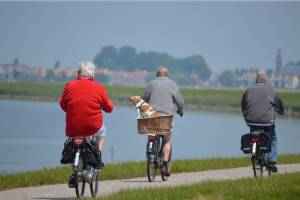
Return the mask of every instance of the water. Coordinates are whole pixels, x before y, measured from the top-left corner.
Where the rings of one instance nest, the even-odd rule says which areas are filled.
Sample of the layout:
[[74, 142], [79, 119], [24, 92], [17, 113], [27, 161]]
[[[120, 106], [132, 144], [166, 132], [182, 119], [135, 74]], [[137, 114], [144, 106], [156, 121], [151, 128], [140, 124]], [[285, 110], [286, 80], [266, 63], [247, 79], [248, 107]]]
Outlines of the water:
[[[65, 121], [65, 115], [56, 102], [9, 101], [0, 99], [0, 172], [11, 172], [31, 170], [47, 167], [59, 166], [60, 155], [66, 138], [64, 133]], [[182, 158], [186, 159], [191, 158], [242, 156], [242, 152], [239, 150], [241, 134], [248, 132], [248, 129], [239, 113], [224, 113], [196, 111], [198, 112], [186, 111], [183, 118], [176, 116], [174, 119], [175, 126], [173, 136], [173, 156], [175, 159]], [[104, 162], [110, 162], [113, 158], [114, 162], [119, 162], [131, 160], [145, 160], [145, 153], [146, 137], [142, 135], [138, 135], [136, 129], [136, 120], [137, 114], [134, 107], [127, 107], [117, 106], [113, 113], [104, 115], [107, 128], [106, 144], [103, 155]], [[277, 121], [278, 148], [279, 154], [290, 153], [300, 153], [300, 136], [299, 132], [300, 126], [300, 119], [279, 118]], [[112, 146], [114, 153], [112, 158], [111, 151]]]

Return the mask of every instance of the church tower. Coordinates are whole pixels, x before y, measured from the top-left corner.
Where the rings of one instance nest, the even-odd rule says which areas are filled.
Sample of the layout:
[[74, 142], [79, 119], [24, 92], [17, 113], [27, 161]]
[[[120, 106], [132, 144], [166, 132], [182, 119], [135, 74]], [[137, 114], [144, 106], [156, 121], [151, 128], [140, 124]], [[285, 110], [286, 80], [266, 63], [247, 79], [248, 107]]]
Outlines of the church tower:
[[279, 79], [280, 73], [282, 69], [282, 60], [281, 51], [282, 50], [278, 49], [275, 63], [275, 85], [276, 87], [279, 86]]

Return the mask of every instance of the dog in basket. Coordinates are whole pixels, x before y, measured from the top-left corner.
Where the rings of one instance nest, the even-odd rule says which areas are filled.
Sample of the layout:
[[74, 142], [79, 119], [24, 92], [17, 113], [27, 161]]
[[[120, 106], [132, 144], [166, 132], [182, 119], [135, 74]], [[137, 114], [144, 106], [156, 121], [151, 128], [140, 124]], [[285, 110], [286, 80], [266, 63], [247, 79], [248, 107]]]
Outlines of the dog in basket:
[[150, 105], [146, 102], [139, 96], [132, 96], [129, 101], [133, 104], [134, 104], [137, 110], [138, 114], [138, 118], [153, 118], [158, 116], [158, 114], [151, 105]]

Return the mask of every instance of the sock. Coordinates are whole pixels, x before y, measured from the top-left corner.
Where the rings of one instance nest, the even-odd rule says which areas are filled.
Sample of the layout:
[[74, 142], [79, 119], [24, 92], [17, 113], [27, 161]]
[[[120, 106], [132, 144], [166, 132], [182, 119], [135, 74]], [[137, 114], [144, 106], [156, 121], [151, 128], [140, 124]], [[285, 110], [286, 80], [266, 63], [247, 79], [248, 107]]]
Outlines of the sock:
[[163, 160], [165, 161], [163, 161], [163, 166], [167, 166], [168, 165], [168, 161]]

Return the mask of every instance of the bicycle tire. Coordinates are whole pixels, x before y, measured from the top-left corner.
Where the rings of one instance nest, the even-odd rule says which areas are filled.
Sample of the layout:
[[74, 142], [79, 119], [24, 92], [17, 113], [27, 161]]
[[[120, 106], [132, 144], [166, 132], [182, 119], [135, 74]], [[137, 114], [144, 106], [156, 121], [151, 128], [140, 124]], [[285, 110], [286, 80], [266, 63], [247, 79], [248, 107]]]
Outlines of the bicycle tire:
[[[158, 142], [156, 138], [153, 142], [152, 151], [150, 151], [150, 147], [149, 146], [150, 142], [147, 143], [147, 177], [149, 182], [153, 182], [154, 181], [157, 174], [158, 167], [157, 163], [158, 153], [158, 148], [157, 150]], [[149, 153], [150, 152], [152, 153]]]
[[269, 163], [266, 159], [265, 162], [266, 171], [267, 171], [269, 176], [271, 176], [272, 172], [272, 171], [269, 167]]
[[257, 175], [262, 176], [263, 168], [261, 164], [261, 162], [256, 156], [252, 156], [251, 158], [253, 173], [254, 173], [254, 177], [256, 178], [259, 176]]
[[80, 198], [84, 196], [85, 190], [85, 183], [86, 183], [83, 177], [82, 178], [83, 167], [83, 163], [81, 155], [80, 156], [79, 163], [77, 171], [75, 173], [75, 177], [76, 181], [75, 190], [77, 198]]
[[267, 167], [268, 175], [271, 176], [272, 175], [272, 171], [268, 168]]
[[99, 170], [95, 170], [93, 174], [92, 179], [90, 185], [91, 196], [94, 197], [96, 197], [98, 191], [99, 183], [99, 174], [100, 174]]
[[[168, 166], [168, 171], [171, 172], [171, 168], [172, 154], [172, 145], [171, 147], [168, 161], [168, 165], [167, 168]], [[162, 172], [161, 175], [161, 177], [164, 182], [168, 180], [169, 176], [165, 176]], [[161, 153], [161, 158], [163, 158], [163, 156]]]

